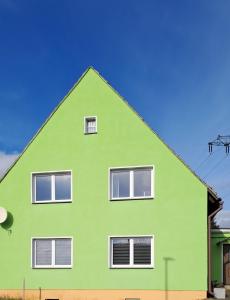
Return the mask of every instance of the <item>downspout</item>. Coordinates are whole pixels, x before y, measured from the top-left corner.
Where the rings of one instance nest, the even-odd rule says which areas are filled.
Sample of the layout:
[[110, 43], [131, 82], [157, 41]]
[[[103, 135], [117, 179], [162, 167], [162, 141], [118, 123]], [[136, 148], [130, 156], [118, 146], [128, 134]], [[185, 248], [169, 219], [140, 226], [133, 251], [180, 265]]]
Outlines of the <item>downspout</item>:
[[218, 208], [208, 216], [208, 293], [211, 295], [213, 295], [211, 283], [211, 221], [214, 216], [221, 210], [222, 210], [223, 206], [223, 202], [220, 202], [220, 204], [219, 208]]

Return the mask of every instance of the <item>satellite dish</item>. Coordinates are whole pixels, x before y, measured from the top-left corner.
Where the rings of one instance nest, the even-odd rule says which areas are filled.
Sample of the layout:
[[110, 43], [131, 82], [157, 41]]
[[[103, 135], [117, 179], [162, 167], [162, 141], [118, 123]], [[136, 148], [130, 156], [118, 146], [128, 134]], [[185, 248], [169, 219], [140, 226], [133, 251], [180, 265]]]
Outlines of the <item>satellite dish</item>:
[[0, 208], [0, 224], [5, 222], [7, 218], [7, 210], [5, 208], [1, 207]]

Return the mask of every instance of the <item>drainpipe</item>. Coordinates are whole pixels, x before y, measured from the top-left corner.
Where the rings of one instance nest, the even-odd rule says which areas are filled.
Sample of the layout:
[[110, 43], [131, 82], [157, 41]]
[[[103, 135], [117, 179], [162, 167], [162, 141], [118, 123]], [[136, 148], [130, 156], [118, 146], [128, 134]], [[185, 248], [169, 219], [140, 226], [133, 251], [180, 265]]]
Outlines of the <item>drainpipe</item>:
[[212, 295], [213, 295], [211, 283], [211, 221], [214, 216], [221, 210], [222, 210], [223, 206], [223, 201], [222, 201], [218, 204], [220, 205], [218, 209], [217, 209], [208, 216], [208, 293]]

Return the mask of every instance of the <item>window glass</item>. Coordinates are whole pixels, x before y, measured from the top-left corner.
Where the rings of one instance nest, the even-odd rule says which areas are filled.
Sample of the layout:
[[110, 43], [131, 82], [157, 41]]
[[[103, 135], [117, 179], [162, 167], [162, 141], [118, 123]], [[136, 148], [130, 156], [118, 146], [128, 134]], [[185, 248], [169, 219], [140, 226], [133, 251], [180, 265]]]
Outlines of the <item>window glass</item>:
[[120, 239], [121, 238], [116, 238], [112, 240], [113, 248], [113, 264], [116, 265], [126, 265], [130, 264], [130, 246], [129, 239], [124, 238]]
[[122, 198], [129, 197], [130, 195], [130, 175], [129, 171], [113, 171], [112, 174], [112, 198]]
[[51, 195], [51, 176], [49, 175], [37, 175], [36, 178], [36, 201], [47, 201], [51, 200], [52, 196]]
[[42, 239], [44, 240], [36, 240], [35, 248], [36, 254], [36, 265], [51, 265], [52, 263], [52, 241], [47, 239]]
[[71, 175], [69, 174], [57, 174], [59, 175], [55, 175], [55, 200], [66, 200], [71, 199]]
[[55, 242], [55, 264], [58, 265], [71, 265], [71, 239], [56, 239]]
[[134, 238], [134, 264], [137, 265], [144, 265], [151, 264], [151, 238]]
[[96, 131], [96, 118], [94, 117], [88, 117], [90, 118], [86, 118], [85, 121], [85, 133], [95, 133]]
[[144, 197], [151, 196], [151, 170], [143, 169], [144, 170], [139, 169], [135, 169], [134, 172], [134, 197]]

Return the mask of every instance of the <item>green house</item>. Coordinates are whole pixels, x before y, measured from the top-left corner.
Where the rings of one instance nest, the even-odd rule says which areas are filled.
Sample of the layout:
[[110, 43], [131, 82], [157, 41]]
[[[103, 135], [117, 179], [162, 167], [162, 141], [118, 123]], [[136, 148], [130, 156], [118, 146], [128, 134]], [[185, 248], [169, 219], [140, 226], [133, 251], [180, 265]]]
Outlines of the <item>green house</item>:
[[[89, 68], [56, 108], [0, 182], [0, 242], [0, 295], [21, 296], [25, 299], [94, 300], [151, 300], [196, 300], [206, 298], [207, 291], [211, 292], [210, 222], [212, 218], [221, 206], [220, 200], [159, 137], [127, 103], [93, 68]], [[4, 215], [7, 211], [6, 221]]]

